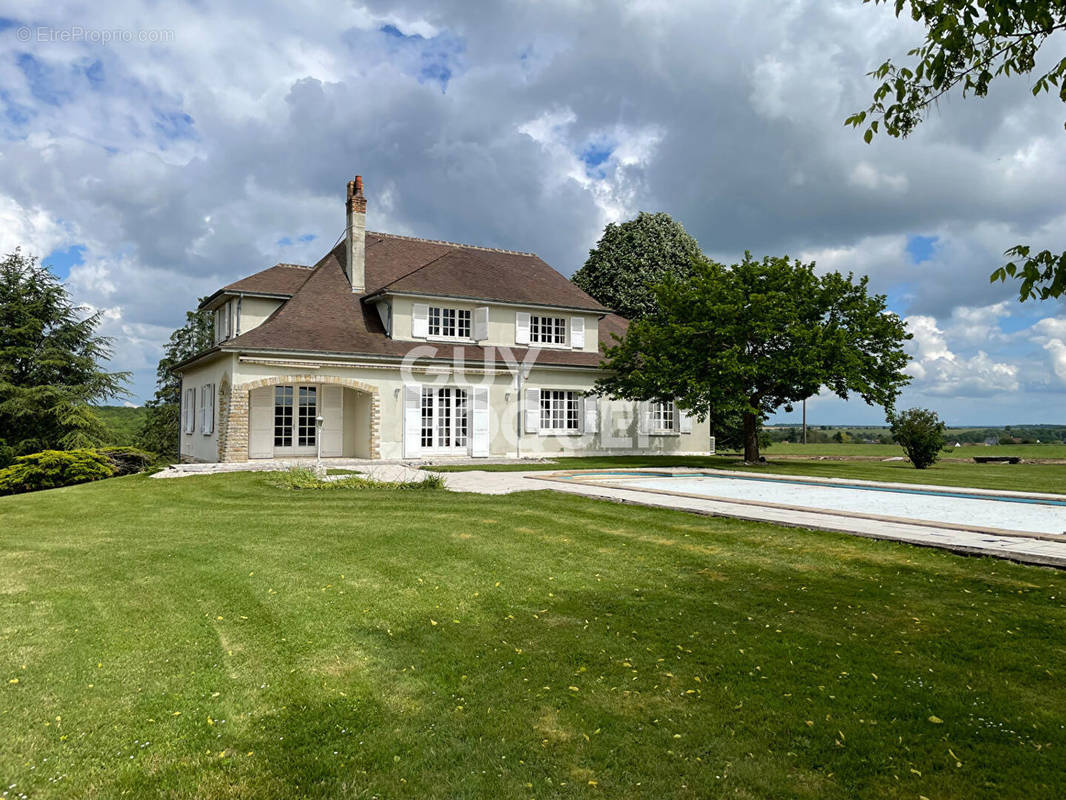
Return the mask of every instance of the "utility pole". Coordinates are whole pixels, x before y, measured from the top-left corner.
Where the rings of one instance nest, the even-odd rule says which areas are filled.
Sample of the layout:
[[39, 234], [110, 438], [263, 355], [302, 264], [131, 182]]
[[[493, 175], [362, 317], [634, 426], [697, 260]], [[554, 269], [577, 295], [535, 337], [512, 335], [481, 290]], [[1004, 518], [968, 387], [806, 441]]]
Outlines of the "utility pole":
[[804, 398], [802, 402], [802, 443], [805, 444], [807, 443], [807, 432], [806, 409], [806, 398]]

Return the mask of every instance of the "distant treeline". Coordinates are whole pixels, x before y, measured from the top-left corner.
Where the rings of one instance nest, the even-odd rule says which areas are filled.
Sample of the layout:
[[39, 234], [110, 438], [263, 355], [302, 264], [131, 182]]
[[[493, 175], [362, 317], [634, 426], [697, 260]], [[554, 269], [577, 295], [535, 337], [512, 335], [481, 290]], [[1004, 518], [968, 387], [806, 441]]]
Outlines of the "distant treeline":
[[[962, 444], [1009, 444], [1066, 443], [1066, 425], [1010, 425], [1001, 427], [976, 428], [970, 427], [947, 427], [946, 436], [950, 443], [958, 442]], [[887, 426], [844, 427], [822, 425], [807, 427], [807, 443], [842, 443], [893, 444], [893, 439]], [[801, 425], [775, 425], [764, 430], [771, 442], [785, 442], [798, 443], [803, 441]]]
[[137, 407], [111, 406], [98, 406], [94, 408], [109, 433], [107, 444], [115, 446], [133, 446], [137, 435], [144, 423], [147, 412], [143, 406]]

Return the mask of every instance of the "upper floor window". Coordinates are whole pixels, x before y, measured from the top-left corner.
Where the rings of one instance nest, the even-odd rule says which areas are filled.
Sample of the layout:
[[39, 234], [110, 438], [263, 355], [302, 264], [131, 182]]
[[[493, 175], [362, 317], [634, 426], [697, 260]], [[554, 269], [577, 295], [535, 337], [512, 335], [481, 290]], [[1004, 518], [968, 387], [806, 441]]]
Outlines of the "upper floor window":
[[431, 306], [428, 310], [428, 335], [451, 338], [470, 338], [471, 332], [471, 311], [467, 309], [459, 309]]
[[555, 344], [566, 344], [566, 319], [562, 317], [552, 317], [531, 315], [530, 320], [529, 339], [530, 343]]
[[661, 431], [674, 432], [676, 428], [676, 409], [673, 401], [669, 401], [661, 402], [658, 401], [650, 403], [649, 409], [650, 417], [650, 426], [652, 431], [663, 432]]
[[231, 318], [230, 309], [231, 307], [229, 301], [214, 311], [214, 342], [218, 343], [230, 338], [231, 332], [231, 328], [230, 324]]

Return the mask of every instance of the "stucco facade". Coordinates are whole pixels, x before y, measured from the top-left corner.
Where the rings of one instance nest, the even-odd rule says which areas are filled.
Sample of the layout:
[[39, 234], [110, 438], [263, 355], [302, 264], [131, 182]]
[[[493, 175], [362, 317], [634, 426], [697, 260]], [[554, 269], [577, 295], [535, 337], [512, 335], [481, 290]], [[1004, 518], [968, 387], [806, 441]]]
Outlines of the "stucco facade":
[[[413, 448], [405, 440], [404, 387], [461, 389], [469, 393], [475, 386], [488, 389], [488, 457], [507, 457], [547, 455], [697, 454], [714, 451], [708, 426], [693, 420], [689, 430], [678, 417], [675, 429], [661, 432], [640, 423], [646, 404], [587, 395], [599, 373], [532, 365], [519, 388], [516, 373], [505, 368], [488, 369], [477, 363], [464, 370], [442, 365], [407, 367], [371, 365], [352, 360], [270, 358], [227, 354], [187, 370], [183, 376], [183, 387], [197, 390], [191, 394], [199, 400], [202, 385], [215, 385], [218, 396], [214, 405], [217, 416], [213, 434], [182, 433], [182, 460], [212, 462], [276, 456], [250, 450], [251, 393], [281, 385], [326, 387], [341, 386], [344, 398], [338, 425], [326, 423], [322, 443], [324, 457], [399, 459], [472, 455], [472, 441], [466, 447], [443, 452], [433, 448]], [[530, 391], [570, 391], [581, 394], [581, 424], [575, 431], [530, 430], [525, 417], [540, 415], [540, 407], [530, 407]]]

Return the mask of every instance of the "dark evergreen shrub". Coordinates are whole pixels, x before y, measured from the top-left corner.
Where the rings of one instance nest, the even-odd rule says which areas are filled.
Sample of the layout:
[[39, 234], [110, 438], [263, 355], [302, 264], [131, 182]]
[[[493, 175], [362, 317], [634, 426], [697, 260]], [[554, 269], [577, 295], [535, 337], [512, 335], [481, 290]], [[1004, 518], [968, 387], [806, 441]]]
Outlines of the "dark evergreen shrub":
[[0, 495], [11, 494], [55, 488], [107, 478], [115, 474], [115, 469], [106, 455], [85, 449], [66, 451], [49, 450], [17, 457], [12, 465], [0, 470]]

